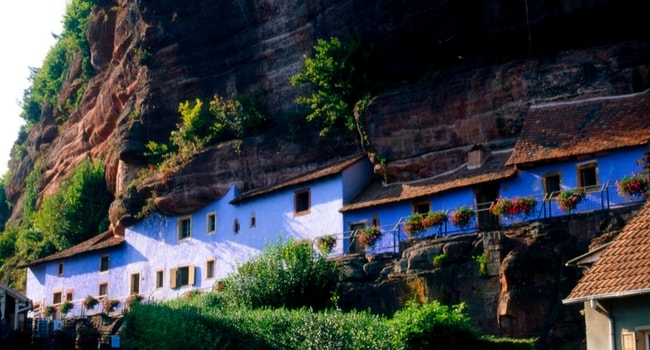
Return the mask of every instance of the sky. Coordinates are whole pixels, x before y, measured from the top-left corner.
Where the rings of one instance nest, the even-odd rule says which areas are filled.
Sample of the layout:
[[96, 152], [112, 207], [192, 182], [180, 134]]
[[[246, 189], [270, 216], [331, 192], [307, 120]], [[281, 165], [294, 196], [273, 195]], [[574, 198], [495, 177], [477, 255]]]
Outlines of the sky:
[[0, 43], [2, 50], [0, 65], [0, 117], [2, 121], [0, 125], [0, 177], [6, 173], [11, 149], [17, 138], [20, 126], [25, 124], [20, 116], [23, 91], [29, 87], [29, 67], [40, 68], [47, 53], [54, 44], [55, 40], [52, 34], [60, 34], [62, 30], [62, 21], [66, 5], [69, 0], [19, 0], [3, 2], [3, 9], [0, 13]]

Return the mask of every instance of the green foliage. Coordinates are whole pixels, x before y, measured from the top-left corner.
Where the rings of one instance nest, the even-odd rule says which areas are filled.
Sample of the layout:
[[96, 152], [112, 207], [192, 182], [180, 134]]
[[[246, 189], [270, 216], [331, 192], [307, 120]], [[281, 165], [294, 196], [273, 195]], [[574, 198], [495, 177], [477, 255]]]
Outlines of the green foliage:
[[38, 181], [41, 175], [41, 163], [37, 162], [32, 169], [26, 178], [25, 183], [24, 195], [23, 204], [23, 227], [27, 228], [31, 227], [32, 223], [32, 218], [33, 214], [36, 210], [36, 205], [38, 198], [39, 192], [38, 185]]
[[316, 309], [322, 309], [328, 306], [337, 284], [338, 278], [338, 272], [333, 263], [320, 256], [314, 256], [311, 244], [295, 241], [293, 238], [284, 243], [280, 240], [274, 244], [267, 246], [260, 255], [239, 266], [236, 273], [222, 282], [224, 288], [221, 292], [226, 303], [230, 305], [254, 307], [277, 307], [298, 308], [307, 306]]
[[473, 256], [473, 260], [477, 262], [479, 265], [479, 275], [482, 277], [486, 277], [488, 276], [487, 267], [487, 260], [484, 254], [480, 254], [482, 255]]
[[443, 305], [436, 301], [428, 302], [421, 305], [413, 301], [409, 301], [402, 310], [398, 311], [390, 322], [397, 334], [394, 340], [396, 348], [406, 345], [406, 349], [425, 349], [480, 348], [478, 336], [471, 326], [469, 317], [464, 311], [465, 303], [452, 306]]
[[52, 242], [57, 250], [65, 249], [92, 237], [102, 232], [108, 228], [108, 220], [107, 216], [108, 208], [112, 200], [112, 196], [106, 188], [103, 165], [100, 160], [92, 162], [87, 158], [77, 167], [68, 179], [61, 183], [59, 192], [44, 197], [40, 209], [34, 214], [33, 219], [34, 226], [44, 234], [44, 238]]
[[306, 96], [297, 97], [296, 102], [307, 106], [311, 111], [307, 116], [307, 121], [319, 121], [321, 128], [320, 135], [324, 136], [333, 128], [343, 126], [350, 131], [354, 130], [355, 123], [353, 108], [359, 99], [367, 93], [356, 76], [357, 72], [354, 63], [354, 56], [360, 51], [357, 43], [353, 41], [345, 45], [337, 37], [333, 37], [328, 40], [319, 39], [314, 47], [315, 53], [313, 57], [304, 57], [304, 71], [292, 76], [290, 80], [291, 84], [295, 86], [306, 84], [311, 85], [311, 92]]
[[6, 221], [10, 217], [11, 213], [11, 208], [7, 199], [5, 189], [5, 180], [0, 185], [0, 232], [4, 231]]
[[124, 349], [272, 349], [341, 349], [356, 349], [390, 350], [471, 348], [476, 349], [534, 349], [534, 341], [481, 337], [471, 328], [470, 319], [464, 311], [464, 304], [446, 306], [434, 301], [421, 305], [414, 302], [409, 303], [391, 318], [372, 314], [367, 311], [355, 311], [325, 310], [314, 312], [308, 309], [265, 308], [255, 309], [227, 306], [221, 301], [220, 291], [215, 293], [195, 294], [187, 298], [178, 299], [165, 303], [134, 305], [125, 316], [122, 337]]
[[[55, 44], [47, 54], [40, 69], [32, 68], [30, 76], [31, 86], [25, 90], [23, 96], [21, 117], [29, 124], [34, 124], [40, 119], [41, 107], [46, 104], [54, 107], [63, 108], [57, 104], [57, 96], [75, 58], [81, 57], [83, 74], [82, 79], [87, 80], [92, 73], [92, 68], [90, 64], [90, 50], [86, 37], [91, 11], [95, 2], [91, 0], [72, 0], [67, 4], [63, 22], [63, 31]], [[70, 102], [75, 107], [79, 102], [83, 91], [77, 91], [75, 100]]]
[[442, 253], [437, 255], [436, 255], [433, 260], [433, 265], [437, 267], [442, 267], [443, 265], [446, 261], [448, 257], [446, 254]]
[[197, 97], [194, 102], [186, 101], [179, 104], [178, 111], [181, 117], [181, 122], [177, 125], [177, 129], [171, 132], [169, 143], [158, 143], [151, 141], [146, 145], [148, 151], [144, 153], [152, 164], [162, 164], [165, 169], [172, 170], [177, 166], [189, 160], [194, 155], [210, 144], [260, 134], [269, 124], [269, 119], [262, 109], [265, 100], [258, 96], [239, 96], [228, 100], [216, 94], [208, 104]]

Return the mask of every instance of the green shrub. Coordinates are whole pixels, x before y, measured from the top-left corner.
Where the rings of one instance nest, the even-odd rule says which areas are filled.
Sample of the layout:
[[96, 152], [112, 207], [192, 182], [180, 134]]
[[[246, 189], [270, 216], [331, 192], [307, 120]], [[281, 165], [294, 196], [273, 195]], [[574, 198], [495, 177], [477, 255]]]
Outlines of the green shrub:
[[338, 279], [338, 271], [333, 263], [320, 256], [314, 256], [311, 245], [304, 242], [298, 242], [292, 238], [286, 242], [279, 240], [274, 244], [268, 245], [260, 255], [239, 266], [236, 273], [232, 276], [221, 282], [224, 288], [221, 293], [228, 304], [253, 307], [285, 307], [290, 308], [311, 307], [315, 309], [322, 309], [329, 306], [331, 298], [336, 288]]
[[487, 266], [487, 262], [486, 258], [484, 254], [480, 254], [482, 255], [473, 256], [473, 260], [477, 262], [479, 265], [479, 275], [482, 277], [487, 277], [488, 275]]
[[433, 265], [436, 267], [442, 267], [443, 265], [446, 261], [448, 257], [446, 254], [442, 253], [437, 255], [436, 255], [433, 260]]
[[57, 250], [61, 250], [83, 241], [105, 231], [108, 227], [108, 219], [107, 215], [109, 206], [112, 201], [112, 196], [106, 187], [104, 176], [104, 167], [100, 160], [92, 162], [87, 158], [74, 170], [70, 177], [61, 183], [59, 192], [44, 197], [40, 208], [33, 216], [34, 227], [43, 232], [45, 238], [53, 243]]

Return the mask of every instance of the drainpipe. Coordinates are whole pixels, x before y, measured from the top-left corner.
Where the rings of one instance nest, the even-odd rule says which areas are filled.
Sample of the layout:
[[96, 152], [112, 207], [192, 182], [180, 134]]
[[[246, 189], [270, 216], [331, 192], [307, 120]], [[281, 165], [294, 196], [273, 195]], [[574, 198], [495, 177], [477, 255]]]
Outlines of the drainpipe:
[[609, 312], [605, 309], [594, 299], [590, 299], [590, 308], [607, 318], [609, 327], [609, 335], [610, 341], [609, 339], [610, 344], [609, 348], [612, 350], [616, 350], [615, 334], [614, 329], [614, 321]]

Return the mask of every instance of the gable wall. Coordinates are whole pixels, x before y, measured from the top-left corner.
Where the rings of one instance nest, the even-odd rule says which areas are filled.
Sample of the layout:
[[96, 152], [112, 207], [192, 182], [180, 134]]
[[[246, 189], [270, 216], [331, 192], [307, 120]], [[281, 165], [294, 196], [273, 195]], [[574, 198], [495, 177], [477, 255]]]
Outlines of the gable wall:
[[[28, 268], [26, 288], [27, 297], [43, 306], [53, 305], [53, 293], [62, 291], [64, 301], [67, 290], [73, 290], [73, 301], [74, 307], [68, 315], [80, 315], [82, 310], [82, 302], [88, 295], [98, 297], [99, 283], [108, 282], [108, 297], [112, 299], [125, 299], [128, 295], [128, 280], [125, 274], [124, 255], [124, 246], [118, 246], [111, 249], [104, 250], [76, 256], [62, 260], [64, 264], [64, 276], [58, 276], [58, 261], [49, 262]], [[99, 273], [100, 256], [109, 254], [109, 271]], [[101, 312], [101, 308], [97, 306], [88, 314]]]
[[[299, 240], [311, 239], [328, 232], [340, 232], [343, 225], [342, 215], [338, 210], [342, 205], [341, 176], [334, 176], [323, 180], [274, 192], [263, 196], [256, 197], [235, 205], [229, 204], [236, 194], [234, 188], [225, 196], [190, 215], [169, 217], [158, 215], [152, 215], [126, 230], [127, 249], [126, 260], [128, 261], [126, 275], [136, 272], [142, 275], [141, 290], [145, 297], [156, 300], [175, 298], [192, 289], [210, 289], [218, 279], [222, 279], [234, 271], [238, 262], [242, 262], [257, 254], [267, 245], [283, 238], [293, 237]], [[170, 289], [170, 268], [195, 265], [195, 284], [190, 287]], [[294, 190], [310, 189], [311, 203], [310, 212], [304, 215], [294, 216]], [[192, 238], [178, 241], [178, 220], [182, 217], [191, 217]], [[217, 213], [217, 232], [209, 235], [206, 231], [207, 213]], [[216, 259], [216, 278], [206, 279], [206, 264], [209, 259]], [[164, 271], [164, 288], [155, 290], [155, 275], [158, 270]], [[233, 231], [233, 223], [236, 218], [239, 222], [240, 230], [238, 234]], [[255, 212], [256, 227], [250, 227], [250, 217]]]

